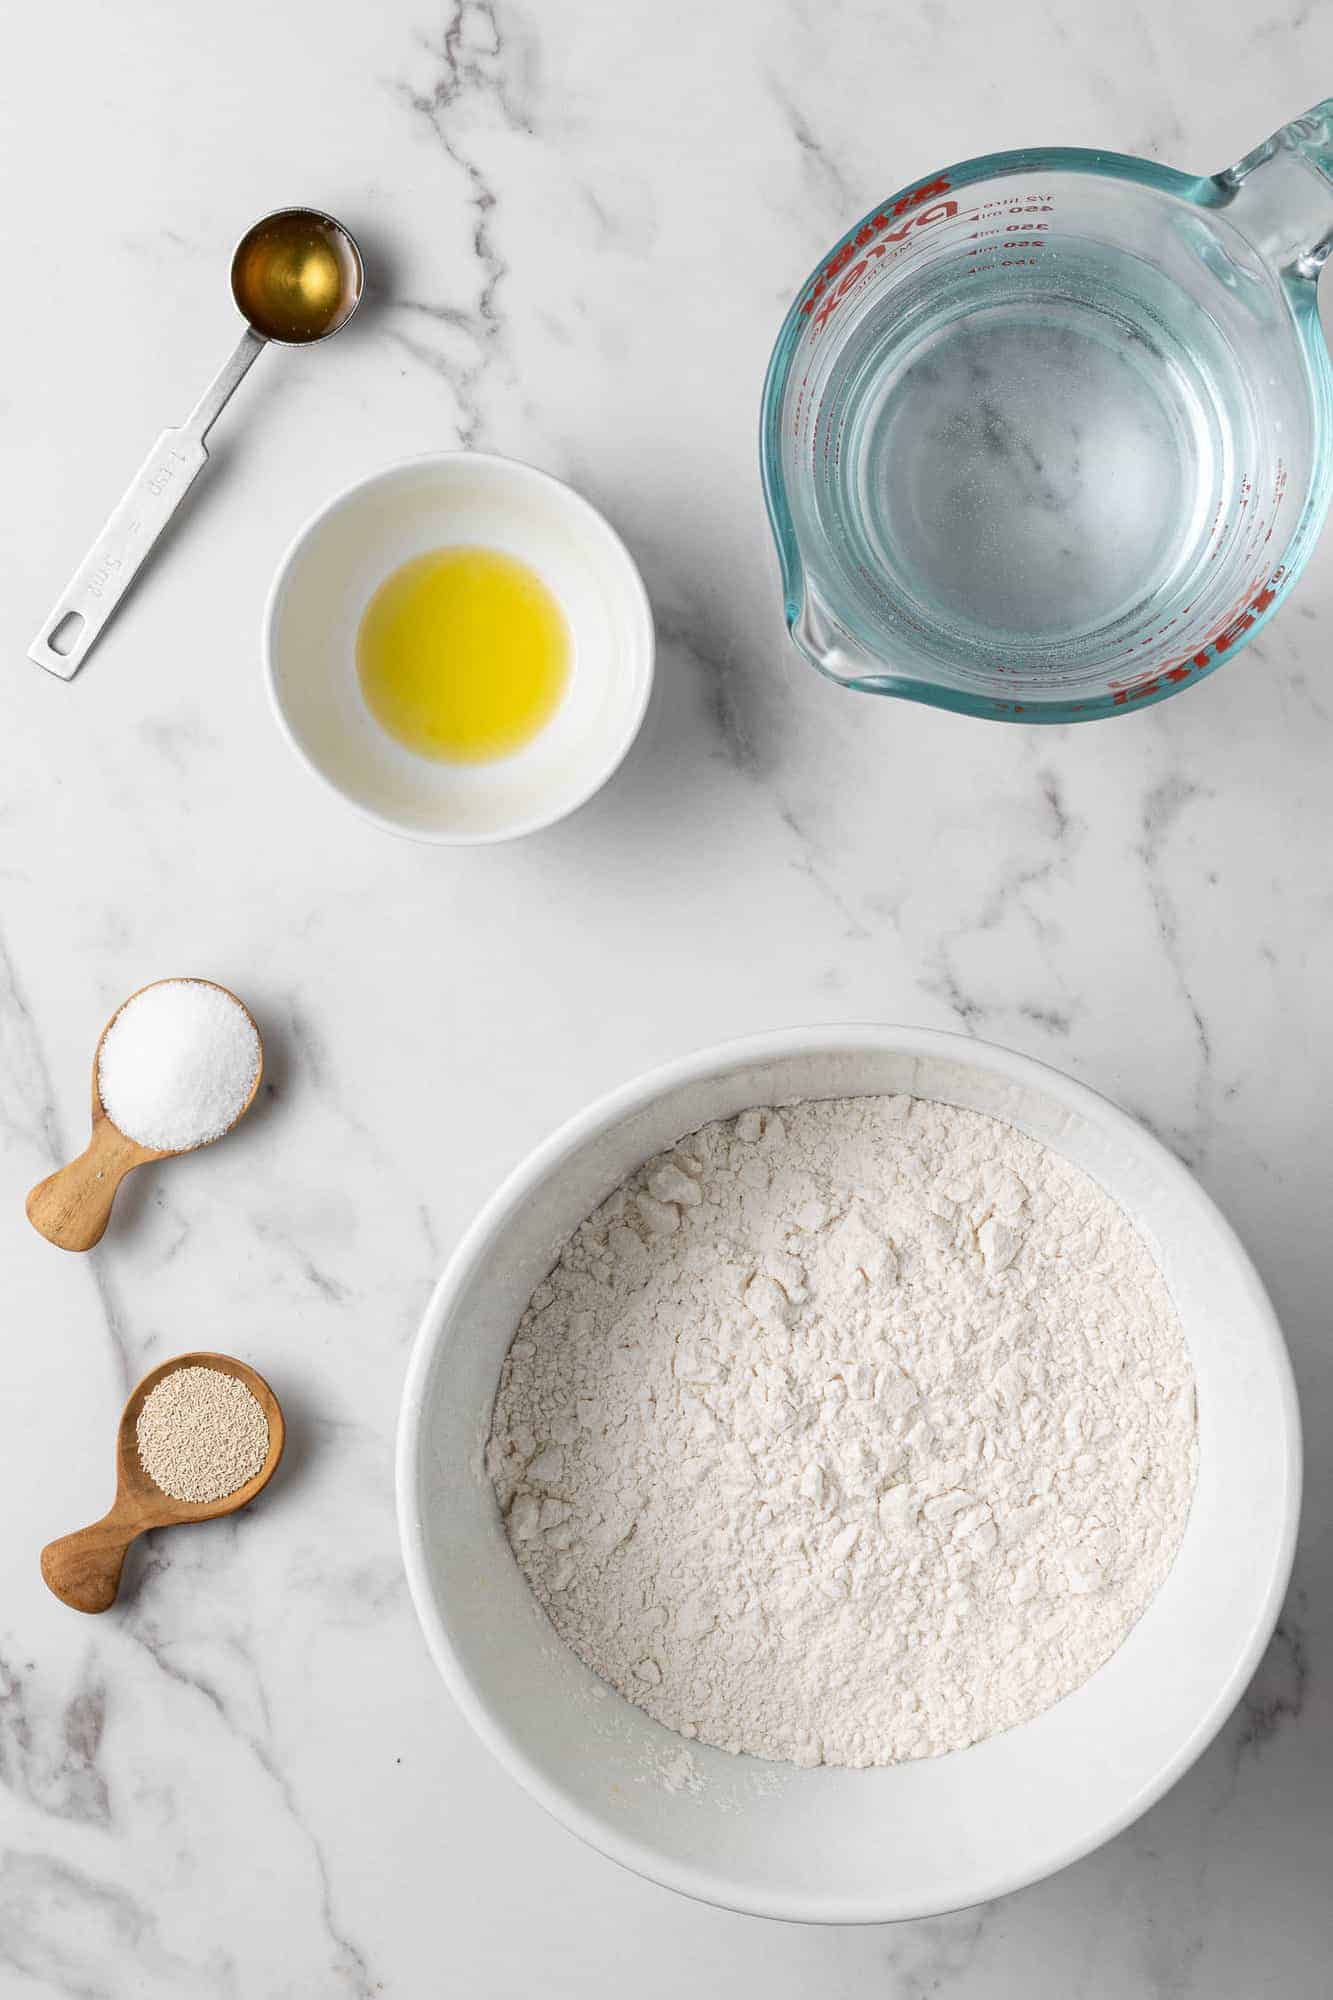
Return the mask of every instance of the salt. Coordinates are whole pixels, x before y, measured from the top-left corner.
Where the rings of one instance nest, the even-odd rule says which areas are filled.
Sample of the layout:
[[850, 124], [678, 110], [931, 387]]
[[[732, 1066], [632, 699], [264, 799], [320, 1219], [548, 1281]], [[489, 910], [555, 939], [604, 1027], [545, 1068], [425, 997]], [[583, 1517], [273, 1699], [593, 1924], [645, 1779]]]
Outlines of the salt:
[[206, 981], [168, 980], [149, 986], [129, 1000], [115, 1017], [102, 1042], [98, 1065], [98, 1086], [102, 1105], [115, 1126], [138, 1144], [160, 1151], [183, 1151], [220, 1137], [238, 1119], [251, 1094], [263, 1059], [259, 1037], [245, 1009], [226, 991]]

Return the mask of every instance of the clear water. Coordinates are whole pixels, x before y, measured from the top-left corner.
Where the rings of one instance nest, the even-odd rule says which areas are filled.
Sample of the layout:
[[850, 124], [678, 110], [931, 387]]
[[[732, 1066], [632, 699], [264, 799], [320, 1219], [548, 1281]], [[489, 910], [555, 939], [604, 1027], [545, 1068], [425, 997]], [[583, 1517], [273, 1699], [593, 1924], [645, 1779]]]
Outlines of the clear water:
[[1198, 586], [1234, 501], [1241, 472], [1259, 457], [1255, 412], [1229, 339], [1204, 305], [1143, 261], [1113, 248], [1052, 238], [1038, 267], [969, 278], [967, 252], [934, 261], [872, 302], [839, 351], [821, 396], [819, 460], [829, 469], [813, 493], [824, 542], [834, 552], [851, 618], [872, 630], [898, 622], [959, 665], [992, 671], [1000, 658], [1022, 670], [1067, 669], [1189, 598]]

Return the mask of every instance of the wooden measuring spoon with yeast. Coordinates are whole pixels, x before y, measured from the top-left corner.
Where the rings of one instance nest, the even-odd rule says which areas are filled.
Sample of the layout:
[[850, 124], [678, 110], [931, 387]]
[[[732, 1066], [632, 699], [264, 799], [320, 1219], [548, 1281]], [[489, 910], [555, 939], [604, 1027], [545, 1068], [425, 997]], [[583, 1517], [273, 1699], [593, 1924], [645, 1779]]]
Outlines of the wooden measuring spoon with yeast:
[[[35, 1229], [59, 1247], [73, 1251], [89, 1250], [103, 1238], [118, 1187], [128, 1173], [141, 1165], [199, 1149], [230, 1132], [253, 1104], [263, 1076], [263, 1046], [252, 1017], [233, 993], [211, 981], [189, 978], [153, 982], [130, 996], [106, 1024], [97, 1044], [92, 1071], [92, 1129], [90, 1142], [83, 1154], [34, 1187], [27, 1198], [26, 1212]], [[247, 1089], [236, 1097], [239, 1106], [220, 1129], [210, 1130], [189, 1143], [153, 1146], [127, 1134], [111, 1119], [102, 1097], [102, 1055], [110, 1032], [142, 997], [178, 987], [203, 989], [222, 998], [238, 1010], [253, 1038], [255, 1068]]]
[[[47, 1545], [41, 1553], [41, 1572], [48, 1586], [63, 1602], [80, 1611], [96, 1613], [106, 1610], [117, 1597], [126, 1551], [139, 1534], [151, 1529], [214, 1519], [237, 1511], [255, 1498], [269, 1482], [282, 1456], [286, 1429], [278, 1399], [258, 1372], [236, 1359], [207, 1351], [175, 1356], [150, 1371], [132, 1391], [121, 1416], [116, 1447], [116, 1496], [110, 1509], [101, 1520]], [[268, 1441], [263, 1463], [255, 1473], [233, 1491], [210, 1501], [192, 1502], [174, 1498], [153, 1482], [141, 1461], [137, 1434], [139, 1418], [149, 1394], [169, 1375], [186, 1368], [207, 1368], [238, 1380], [260, 1406], [267, 1424]]]

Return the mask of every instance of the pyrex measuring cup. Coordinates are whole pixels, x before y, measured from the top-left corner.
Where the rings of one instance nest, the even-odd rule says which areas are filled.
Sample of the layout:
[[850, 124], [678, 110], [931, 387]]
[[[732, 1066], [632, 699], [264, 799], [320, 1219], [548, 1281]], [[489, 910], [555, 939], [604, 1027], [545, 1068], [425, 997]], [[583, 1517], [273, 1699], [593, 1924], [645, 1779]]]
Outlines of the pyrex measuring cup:
[[762, 408], [762, 469], [793, 639], [818, 668], [845, 685], [1027, 723], [1095, 718], [1164, 698], [1229, 660], [1269, 617], [1304, 565], [1328, 508], [1333, 477], [1328, 449], [1333, 373], [1315, 307], [1316, 278], [1333, 242], [1333, 98], [1218, 175], [1199, 178], [1132, 157], [1069, 149], [1008, 152], [950, 167], [893, 197], [854, 226], [806, 282], [785, 320], [770, 364]]

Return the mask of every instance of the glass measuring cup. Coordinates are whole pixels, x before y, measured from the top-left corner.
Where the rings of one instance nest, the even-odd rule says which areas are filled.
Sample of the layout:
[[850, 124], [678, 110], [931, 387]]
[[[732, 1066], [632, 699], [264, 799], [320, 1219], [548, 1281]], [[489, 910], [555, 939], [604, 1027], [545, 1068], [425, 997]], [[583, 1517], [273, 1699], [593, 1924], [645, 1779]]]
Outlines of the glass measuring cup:
[[1022, 150], [965, 162], [907, 188], [858, 222], [804, 284], [783, 324], [764, 384], [761, 467], [793, 640], [817, 667], [842, 684], [984, 716], [1029, 722], [1095, 719], [1162, 699], [1223, 665], [1265, 623], [1303, 567], [1325, 518], [1333, 482], [1328, 446], [1333, 375], [1316, 308], [1316, 278], [1333, 244], [1333, 98], [1216, 176], [1196, 177], [1129, 156], [1082, 150]]

